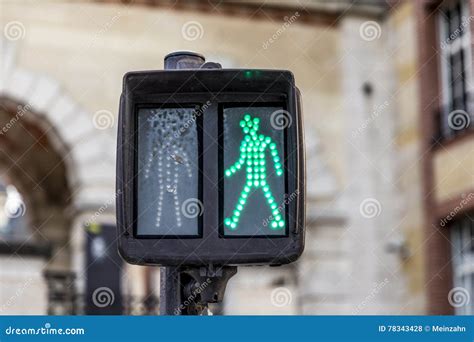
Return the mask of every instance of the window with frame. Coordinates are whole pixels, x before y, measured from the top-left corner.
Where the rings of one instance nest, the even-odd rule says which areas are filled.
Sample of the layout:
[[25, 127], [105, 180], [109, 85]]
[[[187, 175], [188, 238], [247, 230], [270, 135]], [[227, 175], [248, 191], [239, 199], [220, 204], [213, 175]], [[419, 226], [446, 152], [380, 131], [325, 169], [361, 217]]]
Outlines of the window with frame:
[[441, 106], [439, 113], [437, 122], [438, 130], [437, 139], [442, 140], [450, 139], [468, 130], [474, 129], [474, 117], [473, 113], [474, 107], [473, 95], [472, 74], [471, 27], [471, 23], [474, 19], [470, 14], [469, 1], [465, 0], [458, 0], [456, 1], [446, 1], [440, 12], [439, 19], [440, 54], [440, 62], [442, 83]]
[[453, 305], [455, 309], [455, 313], [459, 315], [474, 315], [474, 225], [474, 221], [473, 217], [474, 213], [471, 213], [456, 221], [450, 226], [451, 232], [453, 264], [454, 284], [454, 288], [450, 296]]

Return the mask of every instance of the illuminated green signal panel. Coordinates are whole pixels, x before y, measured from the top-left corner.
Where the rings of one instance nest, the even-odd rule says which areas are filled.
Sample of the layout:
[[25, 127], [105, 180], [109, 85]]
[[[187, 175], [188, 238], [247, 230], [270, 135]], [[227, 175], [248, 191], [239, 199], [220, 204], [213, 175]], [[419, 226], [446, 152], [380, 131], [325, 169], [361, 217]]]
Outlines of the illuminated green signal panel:
[[284, 163], [285, 141], [285, 128], [272, 119], [282, 111], [281, 107], [230, 107], [223, 108], [223, 165], [222, 170], [223, 186], [223, 208], [222, 219], [223, 235], [227, 237], [264, 236], [287, 236], [285, 189], [286, 179]]

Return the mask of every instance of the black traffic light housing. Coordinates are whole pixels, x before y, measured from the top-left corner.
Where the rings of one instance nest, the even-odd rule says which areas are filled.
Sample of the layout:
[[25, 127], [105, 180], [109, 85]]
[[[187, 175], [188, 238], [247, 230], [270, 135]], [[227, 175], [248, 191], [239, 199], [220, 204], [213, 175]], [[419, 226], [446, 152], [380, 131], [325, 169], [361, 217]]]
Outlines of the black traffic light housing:
[[[295, 261], [302, 253], [304, 246], [305, 173], [302, 116], [299, 95], [291, 72], [276, 70], [200, 69], [196, 70], [151, 71], [129, 72], [124, 77], [120, 104], [117, 161], [117, 219], [119, 234], [119, 251], [124, 259], [133, 264], [176, 266], [263, 264], [279, 265]], [[178, 209], [183, 209], [184, 199], [178, 197], [184, 192], [193, 193], [198, 216], [178, 219]], [[255, 215], [243, 216], [246, 210], [257, 213], [271, 210], [267, 222], [249, 222]], [[188, 169], [188, 176], [167, 178], [165, 172]], [[148, 151], [154, 147], [145, 143], [152, 135], [156, 145], [163, 147], [163, 154]], [[233, 195], [233, 191], [225, 193], [225, 188], [239, 192], [245, 185], [249, 184], [246, 198]], [[242, 140], [240, 156], [224, 146], [235, 146], [235, 139]], [[232, 171], [229, 164], [224, 165], [227, 153], [235, 155], [227, 159], [240, 161]], [[249, 200], [253, 192], [258, 193], [263, 205], [259, 206]], [[173, 115], [187, 122], [186, 128], [177, 127]], [[178, 191], [169, 184], [179, 184], [178, 179], [188, 182]], [[277, 192], [285, 197], [269, 195], [272, 181]], [[188, 134], [189, 142], [177, 144], [182, 134]], [[226, 194], [234, 196], [232, 202], [224, 208]], [[143, 155], [146, 151], [155, 164], [150, 166]], [[241, 200], [247, 201], [247, 209], [238, 209]], [[154, 177], [156, 183], [151, 186], [143, 180]], [[176, 125], [174, 131], [162, 131], [168, 125]], [[238, 172], [234, 182], [225, 180]], [[238, 179], [245, 171], [248, 177]], [[260, 175], [265, 181], [256, 180]], [[243, 144], [246, 138], [250, 144]]]

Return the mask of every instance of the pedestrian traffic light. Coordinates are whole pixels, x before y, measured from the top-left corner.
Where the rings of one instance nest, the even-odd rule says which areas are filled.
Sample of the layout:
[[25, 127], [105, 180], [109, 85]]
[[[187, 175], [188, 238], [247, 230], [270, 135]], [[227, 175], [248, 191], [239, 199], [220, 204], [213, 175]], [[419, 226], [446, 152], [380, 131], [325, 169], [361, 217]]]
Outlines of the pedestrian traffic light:
[[117, 214], [120, 253], [127, 261], [137, 264], [150, 264], [170, 266], [191, 265], [285, 264], [296, 260], [302, 252], [304, 245], [304, 157], [302, 125], [298, 91], [291, 72], [274, 70], [199, 69], [137, 72], [127, 73], [124, 78], [120, 106], [117, 164]]

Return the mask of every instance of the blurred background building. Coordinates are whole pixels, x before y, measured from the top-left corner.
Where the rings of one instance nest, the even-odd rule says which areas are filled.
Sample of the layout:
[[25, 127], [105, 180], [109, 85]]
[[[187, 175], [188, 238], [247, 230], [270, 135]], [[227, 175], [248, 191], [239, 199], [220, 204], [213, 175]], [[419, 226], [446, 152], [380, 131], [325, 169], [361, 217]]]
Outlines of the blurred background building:
[[0, 314], [156, 313], [160, 273], [154, 268], [125, 265], [117, 256], [115, 242], [115, 161], [117, 113], [123, 74], [131, 70], [161, 69], [164, 55], [177, 50], [194, 50], [228, 68], [271, 68], [292, 70], [302, 94], [307, 158], [307, 236], [305, 253], [297, 263], [279, 268], [259, 267], [241, 268], [229, 284], [225, 301], [215, 312], [229, 314], [474, 314], [474, 119], [472, 66], [474, 0], [427, 1], [326, 1], [318, 0], [278, 1], [116, 0], [98, 1], [0, 1], [1, 38], [0, 121], [0, 231]]

